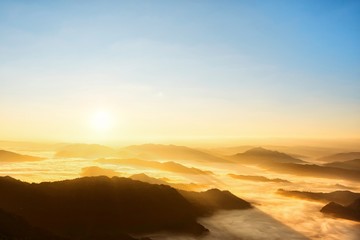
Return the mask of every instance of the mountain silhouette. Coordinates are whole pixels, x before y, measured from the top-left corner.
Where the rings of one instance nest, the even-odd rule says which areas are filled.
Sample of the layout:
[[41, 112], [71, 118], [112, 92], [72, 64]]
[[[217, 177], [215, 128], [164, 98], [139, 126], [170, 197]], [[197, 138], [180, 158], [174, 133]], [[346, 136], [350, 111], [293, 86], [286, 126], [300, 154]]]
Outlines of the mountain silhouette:
[[171, 145], [153, 144], [146, 144], [142, 145], [134, 145], [126, 147], [121, 149], [120, 154], [121, 154], [128, 158], [139, 158], [153, 160], [181, 160], [201, 162], [229, 162], [226, 159], [212, 155], [212, 154], [199, 150], [191, 148], [184, 146]]
[[326, 214], [328, 214], [335, 217], [358, 221], [360, 222], [360, 198], [358, 198], [352, 203], [346, 206], [344, 206], [334, 202], [331, 202], [324, 206], [320, 211]]
[[353, 159], [355, 160], [351, 160], [339, 162], [334, 162], [326, 164], [324, 164], [324, 166], [333, 167], [341, 168], [345, 169], [356, 170], [360, 170], [360, 159]]
[[306, 176], [324, 178], [338, 179], [356, 181], [360, 181], [360, 171], [340, 168], [321, 166], [314, 164], [304, 164], [284, 163], [280, 163], [270, 162], [268, 163], [261, 163], [261, 167], [267, 170], [281, 173], [290, 174], [301, 176]]
[[170, 179], [161, 178], [157, 178], [151, 177], [143, 173], [138, 173], [140, 174], [135, 174], [130, 176], [131, 179], [146, 182], [152, 184], [161, 184], [168, 185], [174, 188], [181, 190], [192, 191], [196, 191], [200, 189], [206, 189], [208, 185], [193, 183], [174, 183], [169, 180]]
[[[199, 235], [208, 231], [195, 220], [205, 213], [204, 209], [215, 211], [215, 207], [222, 208], [229, 208], [220, 205], [227, 202], [218, 200], [218, 205], [206, 205], [200, 206], [191, 202], [175, 189], [165, 185], [155, 185], [129, 179], [116, 177], [111, 178], [103, 177], [87, 177], [55, 182], [45, 182], [38, 184], [31, 184], [8, 177], [0, 177], [0, 190], [2, 194], [0, 200], [0, 208], [15, 215], [19, 215], [32, 225], [43, 229], [64, 238], [74, 239], [98, 236], [121, 236], [123, 240], [130, 234], [144, 234], [157, 231], [171, 231]], [[240, 203], [247, 203], [232, 194], [231, 199]], [[199, 198], [211, 197], [212, 195], [199, 193]], [[227, 199], [230, 193], [223, 193], [223, 199]], [[238, 209], [241, 205], [234, 204], [230, 206]], [[221, 199], [218, 192], [217, 197]]]
[[319, 192], [294, 191], [290, 191], [282, 189], [278, 189], [277, 194], [279, 194], [290, 197], [294, 197], [304, 199], [319, 201], [328, 202], [335, 202], [339, 204], [346, 205], [350, 204], [351, 203], [357, 199], [360, 198], [360, 193], [357, 193], [349, 191], [336, 191], [327, 193]]
[[319, 158], [318, 159], [319, 161], [328, 162], [339, 162], [348, 161], [356, 159], [360, 159], [360, 152], [347, 152], [345, 153], [340, 153], [334, 154], [327, 156]]
[[250, 164], [260, 164], [272, 162], [283, 163], [305, 163], [305, 162], [299, 159], [293, 157], [287, 154], [281, 152], [269, 150], [261, 147], [256, 147], [258, 148], [253, 148], [242, 153], [234, 154], [236, 155], [231, 156], [232, 159], [239, 163]]
[[229, 174], [227, 175], [235, 179], [250, 181], [261, 182], [269, 182], [286, 183], [290, 183], [290, 181], [282, 179], [277, 178], [273, 179], [268, 178], [263, 176], [259, 176], [245, 175]]
[[32, 156], [24, 155], [8, 151], [4, 150], [0, 150], [0, 162], [15, 162], [32, 161], [36, 161], [43, 160], [43, 158]]
[[209, 215], [218, 210], [244, 209], [252, 208], [251, 204], [237, 197], [228, 191], [222, 191], [218, 189], [211, 189], [203, 192], [199, 192], [187, 191], [179, 190], [179, 193], [193, 205], [199, 215]]
[[211, 171], [204, 171], [197, 168], [191, 167], [187, 167], [181, 164], [173, 162], [162, 162], [150, 161], [138, 159], [98, 159], [97, 162], [103, 163], [107, 163], [123, 165], [128, 165], [132, 166], [145, 168], [154, 169], [171, 172], [186, 174], [206, 175], [213, 174]]

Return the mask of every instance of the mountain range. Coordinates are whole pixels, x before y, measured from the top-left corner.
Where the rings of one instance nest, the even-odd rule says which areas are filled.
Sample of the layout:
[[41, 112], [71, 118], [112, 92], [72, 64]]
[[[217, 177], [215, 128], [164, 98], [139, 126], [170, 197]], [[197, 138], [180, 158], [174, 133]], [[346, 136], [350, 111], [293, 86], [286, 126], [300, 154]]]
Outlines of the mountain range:
[[335, 202], [339, 204], [346, 205], [350, 204], [351, 203], [357, 199], [360, 198], [360, 193], [357, 193], [345, 190], [346, 191], [336, 191], [327, 193], [319, 192], [296, 191], [292, 190], [292, 191], [281, 189], [277, 190], [277, 194], [280, 194], [284, 196], [293, 197], [304, 199], [319, 201], [326, 202]]
[[119, 177], [110, 178], [102, 176], [103, 177], [87, 177], [70, 180], [32, 184], [24, 182], [8, 177], [0, 177], [0, 191], [2, 195], [0, 199], [0, 209], [20, 217], [33, 226], [60, 237], [68, 239], [110, 239], [132, 239], [130, 235], [135, 234], [144, 234], [159, 231], [171, 231], [199, 235], [209, 231], [197, 222], [197, 218], [211, 213], [220, 209], [245, 209], [251, 207], [249, 203], [225, 191], [215, 190], [199, 193], [180, 191], [165, 185], [156, 185]]

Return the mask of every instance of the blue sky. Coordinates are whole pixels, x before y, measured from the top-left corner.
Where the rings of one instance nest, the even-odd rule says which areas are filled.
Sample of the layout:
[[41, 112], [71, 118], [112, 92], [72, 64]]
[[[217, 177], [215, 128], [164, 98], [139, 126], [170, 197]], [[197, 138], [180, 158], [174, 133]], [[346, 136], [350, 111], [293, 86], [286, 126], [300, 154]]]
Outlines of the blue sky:
[[[0, 122], [4, 138], [49, 138], [46, 131], [60, 128], [59, 139], [68, 139], [74, 131], [86, 136], [88, 129], [78, 130], [90, 113], [99, 109], [109, 111], [119, 123], [116, 132], [118, 136], [238, 136], [333, 137], [358, 137], [360, 133], [360, 26], [360, 1], [0, 1], [0, 107], [7, 114]], [[31, 131], [25, 127], [24, 118], [34, 126]], [[58, 127], [65, 122], [67, 127]], [[45, 121], [48, 129], [43, 130]]]

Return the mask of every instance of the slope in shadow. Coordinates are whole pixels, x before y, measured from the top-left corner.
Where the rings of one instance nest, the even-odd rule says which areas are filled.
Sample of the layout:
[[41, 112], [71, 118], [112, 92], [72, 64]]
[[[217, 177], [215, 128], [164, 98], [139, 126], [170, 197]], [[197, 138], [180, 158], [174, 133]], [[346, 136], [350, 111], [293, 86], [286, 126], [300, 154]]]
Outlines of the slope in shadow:
[[329, 203], [321, 209], [321, 212], [331, 215], [335, 217], [358, 221], [360, 222], [360, 198], [358, 198], [352, 203], [346, 206], [343, 206], [334, 202]]
[[59, 236], [73, 239], [107, 235], [124, 239], [125, 234], [143, 234], [156, 231], [168, 231], [189, 233], [197, 235], [206, 233], [207, 229], [198, 223], [197, 219], [203, 211], [196, 205], [192, 204], [175, 189], [164, 185], [155, 185], [129, 179], [115, 177], [111, 178], [105, 177], [88, 177], [71, 180], [33, 184], [22, 182], [9, 177], [0, 177], [0, 191], [3, 195], [0, 199], [0, 208], [22, 217], [28, 222], [35, 226], [40, 227]]

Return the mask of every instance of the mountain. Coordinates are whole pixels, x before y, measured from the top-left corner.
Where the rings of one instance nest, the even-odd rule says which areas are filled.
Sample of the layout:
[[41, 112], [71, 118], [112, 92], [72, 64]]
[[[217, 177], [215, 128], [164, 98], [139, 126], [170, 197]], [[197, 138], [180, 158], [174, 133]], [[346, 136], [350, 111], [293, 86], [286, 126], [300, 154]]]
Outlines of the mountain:
[[[0, 177], [0, 190], [2, 194], [0, 200], [0, 208], [20, 216], [34, 226], [39, 227], [62, 237], [72, 239], [87, 239], [84, 237], [94, 237], [91, 239], [107, 239], [109, 235], [114, 239], [126, 239], [128, 233], [137, 234], [144, 234], [159, 231], [171, 231], [199, 235], [208, 231], [195, 220], [204, 212], [202, 207], [192, 203], [175, 189], [165, 185], [155, 185], [129, 179], [116, 177], [110, 178], [104, 177], [87, 177], [55, 182], [44, 182], [39, 184], [22, 182], [10, 177]], [[219, 202], [214, 208], [227, 207], [220, 205], [227, 202]], [[101, 237], [96, 238], [93, 236], [106, 236], [106, 238]], [[201, 195], [198, 196], [205, 200], [205, 196]], [[231, 193], [226, 193], [224, 199]], [[234, 196], [240, 202], [244, 201]], [[239, 207], [234, 204], [229, 207]]]
[[251, 204], [241, 199], [240, 199], [228, 191], [221, 191], [218, 189], [211, 189], [203, 192], [199, 192], [185, 191], [179, 190], [179, 193], [193, 205], [195, 206], [197, 211], [199, 215], [208, 215], [213, 213], [214, 211], [219, 210], [243, 209], [251, 208]]
[[171, 172], [186, 174], [206, 175], [213, 174], [211, 171], [204, 171], [197, 168], [189, 167], [173, 162], [163, 162], [149, 161], [138, 159], [100, 159], [96, 162], [104, 163], [117, 164], [122, 165], [126, 165], [144, 168], [154, 169]]
[[181, 190], [191, 191], [195, 191], [205, 189], [207, 188], [207, 186], [202, 184], [192, 183], [173, 183], [169, 181], [169, 179], [151, 177], [143, 173], [139, 173], [141, 174], [135, 174], [129, 177], [130, 178], [134, 180], [136, 180], [149, 183], [152, 184], [161, 184], [168, 185], [174, 188]]
[[346, 205], [350, 204], [351, 203], [357, 199], [360, 198], [360, 193], [356, 193], [349, 191], [336, 191], [328, 193], [318, 192], [295, 191], [291, 191], [280, 189], [276, 193], [286, 196], [312, 200], [318, 201], [329, 202], [335, 202], [339, 204]]
[[301, 160], [284, 153], [276, 151], [268, 150], [261, 147], [257, 147], [259, 148], [253, 148], [244, 152], [245, 153], [239, 153], [232, 156], [230, 157], [234, 160], [239, 163], [250, 164], [261, 164], [270, 162], [287, 163], [305, 163], [305, 162]]
[[349, 152], [345, 153], [339, 153], [323, 157], [317, 159], [320, 161], [325, 162], [340, 162], [352, 160], [356, 159], [360, 159], [360, 152]]
[[139, 173], [141, 174], [135, 174], [129, 177], [131, 179], [140, 181], [145, 182], [152, 184], [158, 184], [170, 185], [169, 183], [163, 180], [156, 178], [151, 177], [143, 173]]
[[251, 181], [262, 182], [269, 182], [286, 183], [290, 183], [290, 181], [282, 179], [277, 178], [273, 179], [268, 178], [263, 176], [259, 176], [243, 175], [231, 174], [229, 174], [227, 175], [235, 179]]
[[120, 154], [124, 155], [127, 158], [139, 158], [153, 160], [181, 160], [201, 162], [228, 162], [228, 160], [218, 157], [200, 150], [195, 149], [184, 146], [171, 145], [151, 144], [146, 144], [142, 145], [135, 145], [122, 148]]
[[329, 203], [320, 210], [323, 213], [331, 215], [335, 217], [358, 221], [360, 222], [360, 198], [359, 198], [349, 205], [345, 206], [343, 206], [334, 202]]
[[109, 147], [101, 145], [95, 144], [71, 144], [63, 147], [57, 151], [55, 155], [56, 157], [69, 158], [97, 158], [112, 157], [116, 157], [118, 156], [117, 152], [113, 149]]
[[19, 239], [24, 240], [50, 240], [48, 239], [57, 240], [66, 240], [54, 235], [46, 231], [32, 226], [20, 217], [10, 213], [4, 211], [0, 208], [0, 240], [15, 240]]
[[333, 167], [341, 168], [346, 169], [355, 170], [359, 170], [360, 172], [360, 159], [356, 159], [352, 160], [339, 162], [333, 162], [326, 164], [324, 164], [324, 166]]
[[338, 179], [356, 181], [360, 181], [360, 171], [338, 168], [321, 166], [313, 164], [305, 164], [283, 163], [279, 163], [272, 162], [266, 163], [261, 164], [261, 167], [267, 170], [280, 173], [291, 174], [301, 176], [317, 177], [324, 178]]
[[2, 150], [0, 150], [0, 162], [15, 162], [32, 161], [36, 161], [43, 160], [43, 158], [33, 156], [23, 155], [16, 153], [8, 151]]

